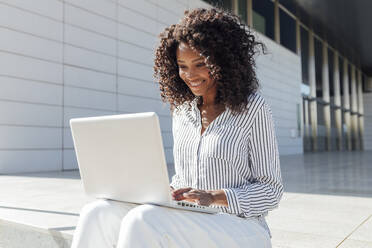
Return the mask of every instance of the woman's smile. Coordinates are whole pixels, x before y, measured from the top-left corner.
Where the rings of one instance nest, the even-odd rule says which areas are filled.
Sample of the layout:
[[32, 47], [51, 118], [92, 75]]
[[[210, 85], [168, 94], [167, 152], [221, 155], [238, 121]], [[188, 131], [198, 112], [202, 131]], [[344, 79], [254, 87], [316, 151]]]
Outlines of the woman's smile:
[[188, 85], [193, 88], [199, 88], [204, 82], [205, 84], [205, 80], [201, 80], [197, 81], [188, 81]]
[[179, 68], [179, 76], [186, 84], [195, 96], [203, 96], [203, 102], [213, 102], [215, 98], [217, 90], [216, 84], [212, 77], [210, 76], [210, 72], [205, 63], [204, 58], [200, 56], [199, 52], [192, 49], [185, 43], [181, 42], [178, 47], [176, 52], [177, 56], [177, 61]]

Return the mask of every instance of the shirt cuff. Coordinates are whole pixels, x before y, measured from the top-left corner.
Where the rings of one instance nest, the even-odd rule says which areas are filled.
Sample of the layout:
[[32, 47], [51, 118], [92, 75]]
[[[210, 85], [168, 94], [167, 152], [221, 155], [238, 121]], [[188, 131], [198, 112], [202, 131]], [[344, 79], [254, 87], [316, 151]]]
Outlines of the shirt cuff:
[[240, 214], [240, 207], [238, 199], [236, 193], [233, 189], [229, 188], [227, 189], [223, 189], [226, 195], [228, 206], [228, 211], [233, 214]]

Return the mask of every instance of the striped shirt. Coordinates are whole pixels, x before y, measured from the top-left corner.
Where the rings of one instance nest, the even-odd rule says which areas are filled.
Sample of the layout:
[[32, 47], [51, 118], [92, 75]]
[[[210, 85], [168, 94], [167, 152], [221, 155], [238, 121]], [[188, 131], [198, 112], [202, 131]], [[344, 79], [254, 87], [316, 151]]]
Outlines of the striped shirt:
[[191, 102], [191, 109], [185, 104], [177, 107], [172, 113], [174, 146], [173, 151], [176, 174], [172, 178], [171, 186], [175, 188], [190, 187], [205, 190], [224, 190], [227, 197], [228, 207], [219, 207], [224, 212], [233, 214], [243, 217], [261, 216], [267, 214], [268, 210], [277, 207], [283, 192], [278, 151], [276, 137], [270, 108], [259, 94], [253, 94], [248, 97], [248, 103], [244, 111], [236, 115], [228, 108], [213, 120], [201, 136], [201, 116], [197, 104], [197, 98]]

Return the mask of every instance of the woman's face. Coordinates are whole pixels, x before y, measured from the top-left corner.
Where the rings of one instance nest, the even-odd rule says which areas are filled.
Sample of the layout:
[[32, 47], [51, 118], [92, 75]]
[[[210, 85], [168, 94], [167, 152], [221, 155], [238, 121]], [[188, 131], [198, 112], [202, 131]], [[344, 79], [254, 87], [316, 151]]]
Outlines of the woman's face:
[[206, 66], [203, 58], [198, 53], [193, 50], [185, 43], [181, 42], [178, 47], [176, 53], [179, 70], [179, 74], [180, 78], [184, 81], [195, 96], [203, 96], [203, 99], [207, 97], [210, 98], [212, 97], [214, 100], [217, 90], [217, 85], [214, 81], [209, 74], [209, 70]]

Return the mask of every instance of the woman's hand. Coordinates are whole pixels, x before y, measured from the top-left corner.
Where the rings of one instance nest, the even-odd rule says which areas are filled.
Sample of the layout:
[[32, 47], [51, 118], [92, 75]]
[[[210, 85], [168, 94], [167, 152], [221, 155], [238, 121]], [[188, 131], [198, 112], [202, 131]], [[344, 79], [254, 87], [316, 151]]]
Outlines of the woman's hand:
[[176, 190], [172, 191], [172, 195], [173, 199], [178, 201], [182, 200], [186, 201], [193, 202], [199, 205], [207, 206], [211, 205], [214, 201], [213, 195], [209, 192], [203, 190], [199, 190], [191, 188], [181, 188]]
[[182, 188], [175, 190], [174, 189], [171, 193], [174, 200], [180, 201], [182, 200], [192, 202], [202, 206], [219, 205], [227, 206], [227, 200], [224, 191], [220, 190], [210, 191], [194, 189], [189, 187], [190, 188]]

